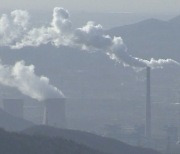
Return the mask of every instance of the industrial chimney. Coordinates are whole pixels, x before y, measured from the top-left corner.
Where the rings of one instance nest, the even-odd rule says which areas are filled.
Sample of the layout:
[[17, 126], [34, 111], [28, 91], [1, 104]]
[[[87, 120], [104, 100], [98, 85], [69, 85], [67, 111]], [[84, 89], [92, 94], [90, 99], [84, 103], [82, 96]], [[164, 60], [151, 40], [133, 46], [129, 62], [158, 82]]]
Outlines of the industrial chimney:
[[44, 117], [43, 122], [45, 125], [54, 126], [52, 127], [66, 128], [66, 124], [65, 107], [65, 98], [49, 98], [44, 101], [45, 108], [44, 109]]
[[5, 111], [10, 114], [14, 116], [19, 118], [23, 118], [23, 107], [24, 103], [22, 99], [3, 99], [3, 107], [4, 111]]
[[151, 137], [151, 78], [150, 80], [151, 76], [151, 69], [152, 68], [148, 67], [146, 69], [147, 73], [146, 71], [147, 75], [146, 84], [146, 118], [145, 131], [145, 135], [149, 140]]

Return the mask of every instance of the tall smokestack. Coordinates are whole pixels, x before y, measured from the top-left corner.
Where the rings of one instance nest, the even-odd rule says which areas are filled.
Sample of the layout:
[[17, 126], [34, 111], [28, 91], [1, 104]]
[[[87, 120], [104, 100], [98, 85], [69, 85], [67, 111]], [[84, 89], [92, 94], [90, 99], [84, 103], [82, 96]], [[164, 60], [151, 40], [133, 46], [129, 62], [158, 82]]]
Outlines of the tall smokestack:
[[24, 103], [22, 99], [3, 99], [3, 109], [8, 113], [14, 116], [19, 118], [23, 118], [23, 105]]
[[44, 102], [45, 107], [44, 112], [44, 118], [43, 120], [45, 125], [54, 126], [52, 127], [66, 128], [66, 124], [65, 107], [65, 98], [48, 98], [50, 99], [46, 99]]
[[145, 131], [145, 135], [147, 138], [151, 138], [151, 68], [149, 67], [146, 68], [147, 73], [147, 77], [146, 81], [147, 79], [146, 84], [147, 84], [146, 87], [147, 88], [146, 91], [146, 120]]

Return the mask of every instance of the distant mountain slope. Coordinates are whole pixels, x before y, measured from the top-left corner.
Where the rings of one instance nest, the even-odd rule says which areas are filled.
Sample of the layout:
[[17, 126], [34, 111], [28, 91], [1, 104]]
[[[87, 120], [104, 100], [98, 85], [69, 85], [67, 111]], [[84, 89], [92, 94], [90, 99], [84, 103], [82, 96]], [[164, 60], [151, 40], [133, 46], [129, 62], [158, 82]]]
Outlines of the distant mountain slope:
[[97, 151], [82, 145], [77, 144], [77, 143], [60, 138], [52, 138], [40, 136], [31, 136], [13, 133], [5, 132], [7, 131], [0, 130], [0, 153], [3, 154], [105, 154]]
[[169, 20], [170, 23], [180, 26], [180, 15], [178, 16], [177, 16]]
[[60, 137], [64, 138], [68, 140], [71, 140], [77, 143], [82, 144], [83, 144], [89, 147], [97, 150], [100, 151], [112, 154], [160, 154], [154, 150], [142, 148], [130, 146], [130, 145], [123, 143], [117, 140], [103, 137], [99, 136], [93, 134], [80, 131], [73, 130], [69, 130], [59, 129], [51, 127], [45, 126], [36, 126], [31, 128], [30, 128], [23, 131], [23, 133], [30, 135], [43, 135], [53, 137]]
[[20, 131], [26, 128], [31, 127], [34, 125], [33, 123], [26, 120], [15, 117], [7, 113], [1, 109], [0, 110], [0, 128], [4, 128], [5, 130], [12, 131]]
[[145, 20], [135, 24], [113, 28], [107, 31], [108, 34], [122, 37], [129, 50], [129, 52], [135, 56], [147, 58], [152, 58], [150, 57], [158, 58], [162, 57], [163, 58], [172, 58], [178, 60], [179, 60], [180, 54], [180, 28], [179, 30], [180, 21], [179, 17], [178, 17], [168, 21], [163, 21], [155, 19], [151, 19]]

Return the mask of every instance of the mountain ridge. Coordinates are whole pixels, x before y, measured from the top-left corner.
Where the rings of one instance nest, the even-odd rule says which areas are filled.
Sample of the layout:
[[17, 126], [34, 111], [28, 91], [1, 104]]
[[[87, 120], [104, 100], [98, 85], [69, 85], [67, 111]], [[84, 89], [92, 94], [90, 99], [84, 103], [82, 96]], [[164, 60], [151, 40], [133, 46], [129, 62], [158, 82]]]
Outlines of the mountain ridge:
[[113, 28], [105, 32], [108, 34], [112, 36], [121, 36], [123, 39], [129, 50], [127, 51], [130, 52], [133, 56], [149, 59], [152, 57], [157, 59], [160, 58], [171, 58], [177, 60], [178, 60], [177, 56], [180, 56], [180, 47], [179, 43], [180, 37], [179, 27], [180, 23], [179, 17], [172, 19], [168, 21], [158, 20], [160, 19], [148, 19], [134, 24], [123, 26]]
[[33, 136], [17, 133], [12, 133], [5, 131], [2, 129], [0, 129], [0, 139], [1, 137], [0, 144], [0, 153], [7, 154], [18, 154], [22, 153], [29, 154], [74, 154], [100, 154], [106, 154], [93, 149], [92, 149], [83, 145], [78, 144], [72, 141], [71, 141], [61, 138], [54, 137], [54, 138], [42, 136], [40, 135], [31, 135]]
[[138, 153], [145, 154], [158, 154], [160, 153], [155, 151], [155, 150], [137, 147], [134, 147], [120, 141], [114, 139], [103, 137], [93, 134], [76, 130], [68, 130], [46, 126], [40, 125], [42, 126], [37, 126], [29, 128], [21, 132], [30, 135], [41, 135], [51, 137], [59, 137], [64, 138], [68, 140], [71, 140], [79, 144], [82, 144], [86, 146], [102, 152], [113, 154], [122, 154], [126, 153], [131, 154], [140, 154]]

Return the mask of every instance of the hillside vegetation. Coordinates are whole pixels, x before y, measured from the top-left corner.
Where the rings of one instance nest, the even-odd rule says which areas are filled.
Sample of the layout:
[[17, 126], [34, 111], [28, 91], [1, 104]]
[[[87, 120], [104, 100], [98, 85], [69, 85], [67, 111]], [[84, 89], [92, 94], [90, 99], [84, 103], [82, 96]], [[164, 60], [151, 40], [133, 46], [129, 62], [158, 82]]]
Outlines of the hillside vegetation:
[[119, 141], [114, 139], [103, 137], [93, 134], [85, 132], [74, 130], [61, 129], [45, 126], [36, 126], [31, 128], [30, 128], [23, 131], [23, 133], [31, 135], [42, 135], [50, 137], [61, 137], [68, 140], [71, 140], [79, 144], [82, 144], [93, 149], [107, 153], [112, 154], [158, 154], [160, 153], [154, 150], [143, 148], [138, 147], [134, 147]]
[[33, 136], [24, 135], [15, 133], [10, 133], [5, 131], [1, 129], [0, 132], [0, 153], [3, 154], [105, 154], [97, 151], [82, 145], [80, 145], [72, 141], [66, 140], [61, 138], [57, 138], [45, 137], [39, 135]]

